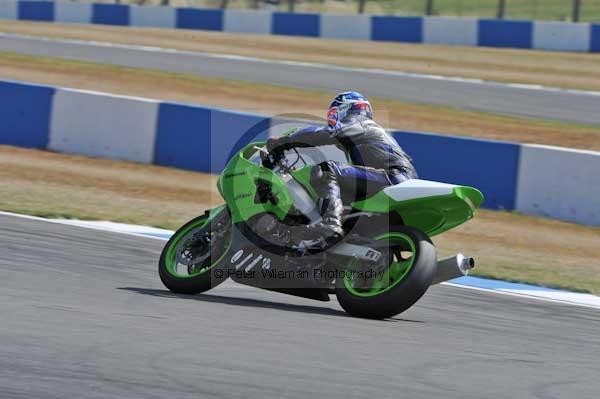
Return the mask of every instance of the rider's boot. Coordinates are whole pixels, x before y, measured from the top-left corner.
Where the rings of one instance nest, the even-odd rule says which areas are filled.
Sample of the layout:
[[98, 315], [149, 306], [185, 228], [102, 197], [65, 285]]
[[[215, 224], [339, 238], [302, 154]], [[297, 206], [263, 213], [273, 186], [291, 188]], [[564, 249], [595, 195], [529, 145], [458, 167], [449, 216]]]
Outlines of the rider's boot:
[[308, 226], [308, 229], [314, 232], [315, 236], [319, 237], [328, 242], [339, 240], [344, 235], [344, 231], [342, 227], [342, 219], [343, 205], [340, 198], [326, 197], [320, 199], [321, 207], [321, 221], [315, 224]]

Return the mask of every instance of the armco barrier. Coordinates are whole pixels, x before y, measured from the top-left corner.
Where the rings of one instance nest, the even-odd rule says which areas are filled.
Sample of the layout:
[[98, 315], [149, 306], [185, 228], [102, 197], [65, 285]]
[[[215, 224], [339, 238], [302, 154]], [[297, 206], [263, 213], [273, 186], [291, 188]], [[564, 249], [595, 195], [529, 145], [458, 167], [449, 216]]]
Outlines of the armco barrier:
[[21, 0], [0, 0], [0, 18], [29, 20], [139, 26], [150, 27], [192, 29], [261, 34], [269, 34], [346, 39], [356, 39], [472, 46], [526, 48], [567, 51], [585, 51], [600, 52], [600, 24], [514, 20], [476, 19], [471, 18], [349, 15], [293, 13], [249, 10], [181, 8], [110, 4], [99, 4]]
[[[85, 91], [0, 80], [0, 144], [37, 148], [175, 167], [217, 174], [237, 150], [249, 142], [263, 140], [270, 134], [280, 135], [288, 127], [307, 125], [306, 123], [221, 109]], [[511, 210], [600, 226], [600, 153], [423, 133], [396, 131], [390, 132], [413, 158], [421, 178], [475, 186], [485, 193], [487, 208]]]

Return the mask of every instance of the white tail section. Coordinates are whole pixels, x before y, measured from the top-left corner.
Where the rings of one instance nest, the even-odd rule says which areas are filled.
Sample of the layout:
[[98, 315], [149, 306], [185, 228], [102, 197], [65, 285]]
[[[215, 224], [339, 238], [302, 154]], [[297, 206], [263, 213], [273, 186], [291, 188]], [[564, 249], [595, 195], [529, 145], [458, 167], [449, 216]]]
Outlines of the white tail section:
[[414, 199], [452, 194], [454, 188], [458, 187], [458, 186], [450, 184], [417, 179], [411, 179], [399, 184], [384, 188], [384, 193], [396, 201], [404, 201]]

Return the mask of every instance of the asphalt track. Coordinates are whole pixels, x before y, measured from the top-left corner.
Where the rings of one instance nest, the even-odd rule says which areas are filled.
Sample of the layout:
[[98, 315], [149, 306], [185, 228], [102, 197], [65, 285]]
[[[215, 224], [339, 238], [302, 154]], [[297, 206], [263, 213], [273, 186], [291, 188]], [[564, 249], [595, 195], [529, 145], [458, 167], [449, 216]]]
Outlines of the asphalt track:
[[157, 277], [156, 264], [163, 241], [0, 215], [0, 398], [308, 398], [489, 398], [597, 398], [600, 391], [600, 314], [597, 310], [529, 300], [445, 286], [434, 286], [419, 304], [395, 319], [384, 321], [354, 319], [344, 315], [336, 301], [321, 303], [253, 289], [227, 282], [207, 295], [177, 296], [166, 291]]
[[427, 77], [411, 74], [293, 62], [264, 60], [252, 58], [181, 51], [135, 46], [124, 46], [69, 40], [55, 40], [0, 33], [0, 51], [13, 52], [29, 55], [54, 57], [140, 68], [145, 68], [210, 77], [270, 84], [298, 88], [324, 90], [335, 92], [351, 89], [361, 91], [370, 96], [419, 103], [445, 106], [524, 117], [600, 125], [600, 93], [595, 93], [527, 87], [490, 82], [482, 82], [460, 79]]

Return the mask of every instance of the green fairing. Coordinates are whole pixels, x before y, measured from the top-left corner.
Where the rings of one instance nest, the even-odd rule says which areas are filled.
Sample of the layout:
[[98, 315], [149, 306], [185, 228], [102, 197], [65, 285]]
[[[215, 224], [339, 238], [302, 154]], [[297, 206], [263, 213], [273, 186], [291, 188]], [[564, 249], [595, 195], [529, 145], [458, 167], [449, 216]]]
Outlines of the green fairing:
[[483, 196], [481, 192], [474, 188], [463, 186], [455, 187], [452, 194], [414, 199], [406, 201], [396, 201], [382, 191], [365, 200], [356, 202], [352, 204], [354, 208], [363, 211], [381, 213], [387, 213], [394, 211], [400, 214], [405, 224], [419, 229], [431, 236], [437, 235], [455, 227], [471, 219], [474, 214], [474, 210], [480, 206], [483, 201]]
[[[263, 146], [264, 142], [250, 144], [233, 157], [219, 177], [218, 188], [229, 207], [233, 223], [245, 221], [258, 214], [270, 212], [283, 220], [293, 206], [293, 201], [285, 185], [274, 172], [266, 168], [261, 167], [247, 159], [256, 152], [255, 146]], [[261, 179], [272, 186], [272, 191], [278, 201], [276, 206], [269, 202], [263, 203], [255, 201], [257, 194], [257, 183]]]

